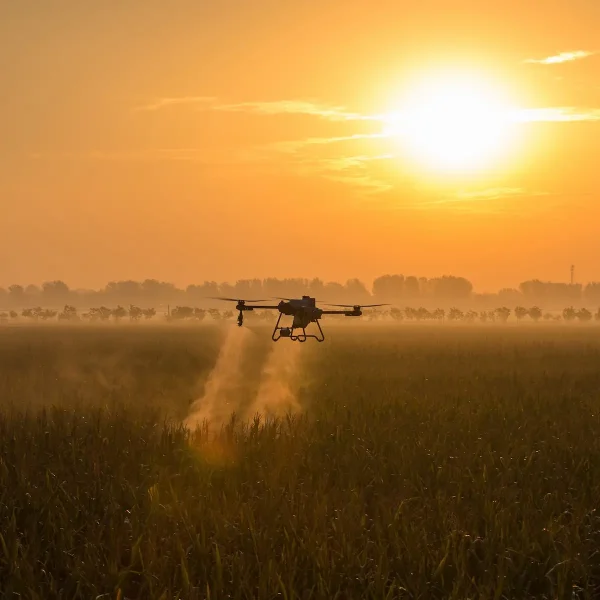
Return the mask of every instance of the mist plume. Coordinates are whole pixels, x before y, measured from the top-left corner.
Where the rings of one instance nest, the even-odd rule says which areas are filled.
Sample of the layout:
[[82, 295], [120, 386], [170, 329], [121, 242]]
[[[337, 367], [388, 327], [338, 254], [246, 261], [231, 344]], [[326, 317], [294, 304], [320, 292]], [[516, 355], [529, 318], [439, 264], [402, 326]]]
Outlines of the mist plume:
[[256, 398], [250, 407], [247, 416], [251, 418], [258, 414], [264, 417], [275, 417], [284, 415], [288, 412], [298, 412], [301, 407], [297, 397], [298, 378], [301, 358], [301, 348], [299, 343], [291, 343], [286, 339], [281, 342], [274, 344], [268, 355], [262, 370]]
[[219, 427], [228, 421], [232, 414], [238, 411], [241, 395], [241, 390], [244, 383], [241, 370], [241, 366], [244, 352], [249, 340], [253, 335], [250, 330], [232, 325], [228, 327], [226, 337], [220, 351], [215, 365], [207, 380], [203, 396], [195, 400], [190, 407], [190, 413], [184, 421], [186, 427], [193, 429], [207, 421], [209, 425]]

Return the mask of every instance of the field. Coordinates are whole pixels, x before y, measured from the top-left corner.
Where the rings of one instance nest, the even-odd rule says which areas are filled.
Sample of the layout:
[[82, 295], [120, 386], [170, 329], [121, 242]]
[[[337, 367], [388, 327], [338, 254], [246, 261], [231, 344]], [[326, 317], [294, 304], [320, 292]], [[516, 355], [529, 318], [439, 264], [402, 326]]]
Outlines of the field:
[[[594, 328], [531, 326], [334, 326], [326, 328], [327, 342], [293, 345], [285, 340], [273, 345], [268, 330], [210, 326], [7, 327], [0, 329], [0, 596], [10, 598], [182, 598], [382, 599], [387, 598], [597, 598], [600, 592], [600, 335]], [[210, 430], [203, 421], [192, 435], [181, 423], [188, 415], [205, 416], [207, 404], [224, 427]], [[266, 420], [253, 417], [257, 408], [280, 414]]]

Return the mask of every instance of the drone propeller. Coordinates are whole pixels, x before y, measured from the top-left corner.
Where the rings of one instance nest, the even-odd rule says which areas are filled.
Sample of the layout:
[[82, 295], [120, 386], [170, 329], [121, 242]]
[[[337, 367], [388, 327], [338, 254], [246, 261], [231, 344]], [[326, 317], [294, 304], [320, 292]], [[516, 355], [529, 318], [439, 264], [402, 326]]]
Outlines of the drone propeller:
[[234, 298], [222, 297], [210, 297], [210, 299], [227, 301], [234, 302], [241, 302], [245, 303], [246, 302], [250, 303], [255, 302], [264, 302], [268, 301], [267, 299], [263, 299], [247, 300]]
[[390, 304], [354, 304], [355, 305], [347, 304], [327, 304], [327, 306], [333, 306], [345, 308], [352, 308], [356, 307], [365, 308], [373, 307], [386, 306]]

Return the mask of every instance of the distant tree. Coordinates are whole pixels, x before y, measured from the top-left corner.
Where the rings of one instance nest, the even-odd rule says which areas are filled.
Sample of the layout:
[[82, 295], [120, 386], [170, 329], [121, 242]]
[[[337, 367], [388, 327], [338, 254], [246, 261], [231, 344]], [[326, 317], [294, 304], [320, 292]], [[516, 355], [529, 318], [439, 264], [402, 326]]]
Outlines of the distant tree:
[[123, 306], [119, 305], [112, 311], [112, 315], [116, 322], [118, 322], [127, 315], [127, 311]]
[[496, 308], [494, 312], [496, 316], [500, 322], [505, 323], [506, 323], [510, 315], [511, 311], [508, 307], [502, 306], [504, 307]]
[[554, 316], [551, 313], [547, 312], [543, 315], [543, 319], [546, 321], [554, 320]]
[[410, 307], [406, 307], [404, 310], [404, 314], [406, 319], [409, 320], [414, 320], [416, 317], [416, 311], [414, 308]]
[[172, 319], [179, 320], [188, 319], [194, 315], [194, 308], [187, 306], [176, 306], [171, 312]]
[[403, 295], [404, 291], [404, 275], [385, 275], [374, 279], [372, 288], [374, 297], [381, 301], [392, 301], [400, 299]]
[[32, 319], [36, 321], [41, 317], [44, 312], [42, 308], [38, 306], [33, 308], [23, 309], [22, 313], [21, 314], [23, 317]]
[[584, 308], [581, 308], [577, 313], [577, 318], [582, 322], [588, 322], [592, 319], [593, 315], [592, 314], [588, 309]]
[[517, 319], [519, 321], [529, 314], [529, 312], [525, 307], [521, 306], [517, 306], [514, 310], [515, 316]]
[[52, 319], [56, 317], [58, 313], [58, 311], [50, 309], [44, 309], [40, 311], [39, 316], [44, 321]]
[[222, 318], [225, 320], [229, 320], [233, 318], [234, 314], [234, 312], [230, 310], [227, 310], [223, 312]]
[[531, 308], [528, 310], [530, 318], [536, 322], [542, 317], [542, 311], [539, 307], [535, 306]]
[[427, 309], [423, 307], [419, 307], [415, 312], [414, 314], [417, 321], [419, 321], [426, 320], [430, 318], [430, 314], [428, 310]]
[[104, 321], [108, 320], [112, 314], [112, 310], [104, 306], [95, 308], [91, 308], [88, 314], [91, 321], [98, 321], [96, 320]]
[[404, 284], [403, 288], [405, 296], [409, 298], [418, 298], [420, 289], [418, 278], [413, 276], [409, 276], [404, 279]]
[[219, 321], [221, 318], [221, 314], [219, 310], [211, 308], [212, 309], [208, 309], [208, 312], [213, 319], [217, 321]]
[[516, 304], [520, 302], [522, 298], [522, 294], [519, 290], [512, 288], [502, 288], [497, 295], [500, 302], [512, 304], [512, 303]]
[[402, 310], [396, 307], [392, 307], [390, 310], [390, 314], [391, 318], [397, 321], [402, 321], [404, 318], [404, 314], [403, 316]]
[[445, 313], [444, 309], [439, 308], [434, 310], [431, 314], [431, 316], [434, 320], [443, 321], [445, 317]]
[[24, 303], [25, 297], [25, 292], [23, 286], [15, 284], [9, 286], [8, 291], [8, 298], [12, 305], [20, 309]]
[[478, 316], [478, 312], [473, 310], [469, 310], [461, 317], [464, 321], [468, 323], [472, 323], [476, 320]]
[[7, 323], [8, 321], [8, 313], [6, 312], [0, 312], [0, 323]]
[[56, 281], [44, 282], [42, 286], [41, 294], [44, 302], [53, 305], [59, 304], [68, 300], [70, 295], [70, 290], [67, 284], [59, 280], [54, 280]]
[[206, 310], [198, 308], [195, 308], [193, 313], [194, 317], [196, 320], [200, 321], [204, 320], [204, 319], [206, 315]]
[[563, 308], [562, 315], [564, 320], [568, 322], [570, 322], [574, 320], [577, 316], [577, 311], [572, 307], [574, 306], [571, 306], [564, 309]]
[[455, 299], [455, 300], [467, 298], [472, 293], [473, 287], [470, 281], [462, 277], [447, 276], [430, 279], [430, 286], [433, 290], [434, 297], [441, 299]]
[[349, 302], [364, 303], [368, 303], [372, 298], [364, 283], [356, 278], [347, 280], [345, 287], [345, 292]]
[[10, 318], [14, 320], [18, 318], [18, 313], [16, 311], [12, 310], [8, 312], [10, 313], [9, 314]]
[[130, 321], [135, 322], [137, 322], [142, 318], [143, 314], [143, 310], [139, 307], [132, 304], [131, 303], [128, 311], [130, 320]]
[[78, 316], [76, 307], [71, 305], [65, 305], [62, 312], [58, 316], [58, 320], [64, 320], [73, 321], [78, 319]]
[[142, 313], [145, 319], [148, 320], [153, 318], [156, 314], [156, 310], [153, 308], [145, 308], [147, 309], [142, 309]]
[[448, 318], [450, 321], [454, 321], [461, 320], [464, 318], [464, 312], [459, 309], [455, 307], [452, 307], [449, 312], [448, 314]]

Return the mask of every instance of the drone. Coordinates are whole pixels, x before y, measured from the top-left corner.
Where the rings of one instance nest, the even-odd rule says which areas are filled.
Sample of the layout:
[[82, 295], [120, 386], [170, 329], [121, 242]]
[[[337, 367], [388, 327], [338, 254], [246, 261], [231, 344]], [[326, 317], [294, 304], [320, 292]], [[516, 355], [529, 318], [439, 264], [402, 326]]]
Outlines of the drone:
[[[270, 300], [248, 300], [218, 297], [213, 299], [232, 302], [236, 302], [236, 310], [240, 311], [236, 322], [240, 328], [243, 324], [245, 311], [252, 311], [256, 309], [279, 310], [279, 315], [272, 334], [272, 340], [275, 342], [282, 338], [286, 338], [292, 341], [305, 342], [310, 338], [322, 343], [325, 337], [319, 321], [323, 315], [344, 315], [350, 317], [358, 317], [362, 315], [362, 308], [384, 306], [385, 304], [356, 305], [336, 304], [325, 304], [329, 306], [342, 308], [344, 310], [325, 310], [317, 307], [315, 298], [308, 296], [303, 296], [299, 299], [283, 298], [275, 298], [281, 301], [277, 304], [259, 304]], [[283, 315], [294, 317], [291, 326], [279, 326]], [[319, 335], [306, 333], [306, 327], [311, 323], [315, 323], [319, 331]]]

